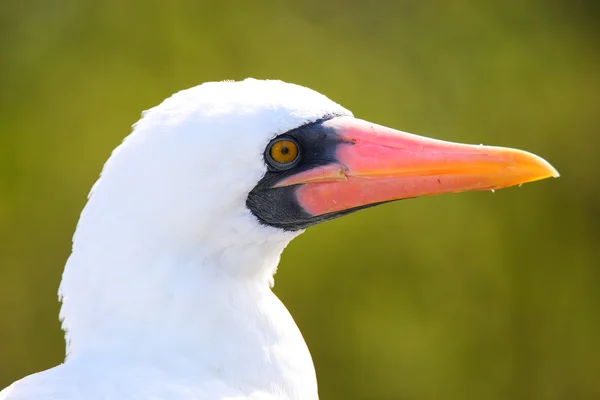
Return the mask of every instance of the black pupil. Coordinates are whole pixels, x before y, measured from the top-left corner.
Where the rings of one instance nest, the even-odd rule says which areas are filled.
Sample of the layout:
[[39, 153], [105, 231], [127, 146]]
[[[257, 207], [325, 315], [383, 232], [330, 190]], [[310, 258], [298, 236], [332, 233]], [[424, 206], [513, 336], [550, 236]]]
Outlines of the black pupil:
[[289, 148], [287, 146], [283, 146], [280, 150], [281, 154], [286, 155], [289, 153]]

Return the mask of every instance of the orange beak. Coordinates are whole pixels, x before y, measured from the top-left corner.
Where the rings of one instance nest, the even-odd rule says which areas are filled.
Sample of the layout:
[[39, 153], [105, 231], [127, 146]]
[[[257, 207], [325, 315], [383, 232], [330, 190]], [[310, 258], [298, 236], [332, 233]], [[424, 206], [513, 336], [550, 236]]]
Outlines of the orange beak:
[[399, 131], [350, 117], [339, 117], [323, 122], [323, 127], [332, 131], [340, 139], [334, 151], [335, 161], [294, 174], [276, 183], [273, 187], [299, 185], [294, 193], [300, 206], [308, 213], [315, 216], [343, 211], [389, 201], [429, 195], [477, 190], [493, 190], [558, 176], [557, 170], [539, 156], [520, 150], [508, 148], [453, 143], [419, 136]]

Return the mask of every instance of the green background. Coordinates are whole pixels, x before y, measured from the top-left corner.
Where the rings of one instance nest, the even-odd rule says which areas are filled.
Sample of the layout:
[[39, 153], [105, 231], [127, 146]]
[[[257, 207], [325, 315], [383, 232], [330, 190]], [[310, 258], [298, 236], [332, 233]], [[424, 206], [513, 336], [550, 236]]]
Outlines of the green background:
[[275, 290], [293, 314], [308, 343], [317, 368], [321, 399], [600, 399], [600, 88], [599, 3], [595, 1], [426, 1], [422, 0], [376, 1], [323, 0], [283, 1], [1, 0], [0, 15], [0, 385], [62, 362], [64, 346], [57, 316], [59, 308], [56, 293], [78, 215], [105, 159], [144, 111], [176, 91], [206, 81], [252, 77], [281, 79], [314, 88], [353, 111], [358, 117], [419, 134], [448, 140], [511, 146], [535, 152], [550, 160], [563, 177], [501, 191], [440, 196], [387, 204], [312, 228], [287, 248], [277, 275]]

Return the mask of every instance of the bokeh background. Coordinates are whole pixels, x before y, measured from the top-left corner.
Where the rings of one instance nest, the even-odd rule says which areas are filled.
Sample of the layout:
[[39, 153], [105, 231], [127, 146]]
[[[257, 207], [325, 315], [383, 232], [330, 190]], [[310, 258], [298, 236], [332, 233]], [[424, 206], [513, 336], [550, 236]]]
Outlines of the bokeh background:
[[552, 161], [563, 177], [501, 191], [439, 196], [388, 204], [314, 227], [290, 245], [283, 256], [274, 288], [295, 317], [311, 349], [318, 372], [321, 399], [600, 399], [600, 88], [599, 3], [593, 0], [499, 1], [456, 0], [450, 1], [400, 0], [390, 1], [322, 0], [296, 1], [2, 0], [0, 12], [0, 388], [18, 378], [62, 362], [64, 346], [58, 319], [57, 288], [80, 210], [106, 158], [144, 111], [176, 91], [207, 81], [253, 77], [282, 79], [314, 88], [351, 109], [359, 117], [412, 132], [449, 140], [511, 146], [533, 151]]

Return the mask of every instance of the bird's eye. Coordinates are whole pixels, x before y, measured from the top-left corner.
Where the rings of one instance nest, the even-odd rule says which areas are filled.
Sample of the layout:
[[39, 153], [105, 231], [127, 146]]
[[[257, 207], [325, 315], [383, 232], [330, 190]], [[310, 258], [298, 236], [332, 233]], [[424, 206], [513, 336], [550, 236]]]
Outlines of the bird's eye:
[[285, 170], [291, 168], [296, 165], [299, 160], [300, 152], [297, 142], [291, 138], [279, 138], [271, 142], [267, 149], [266, 158], [270, 166], [278, 170]]

